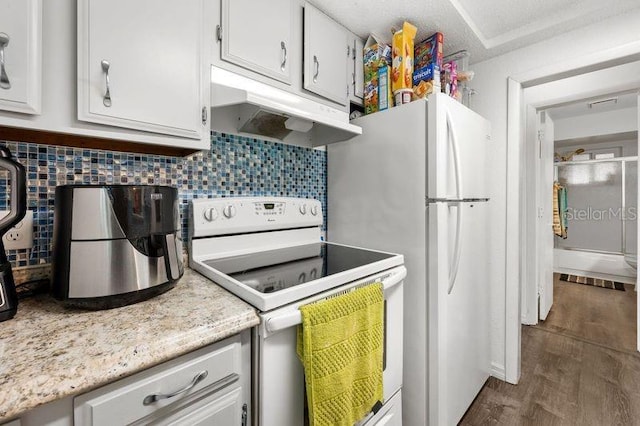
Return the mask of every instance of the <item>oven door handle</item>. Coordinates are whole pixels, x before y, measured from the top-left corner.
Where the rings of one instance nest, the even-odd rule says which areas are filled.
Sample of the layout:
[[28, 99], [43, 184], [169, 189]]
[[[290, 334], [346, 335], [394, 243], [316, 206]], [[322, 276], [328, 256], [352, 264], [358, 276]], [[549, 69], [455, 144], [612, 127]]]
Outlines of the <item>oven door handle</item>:
[[[265, 325], [266, 330], [271, 333], [279, 331], [302, 323], [301, 313], [297, 308], [296, 310], [273, 317], [267, 319]], [[387, 278], [382, 280], [383, 288], [385, 291], [395, 286], [403, 281], [407, 274], [406, 268], [402, 267], [401, 270], [394, 273]]]

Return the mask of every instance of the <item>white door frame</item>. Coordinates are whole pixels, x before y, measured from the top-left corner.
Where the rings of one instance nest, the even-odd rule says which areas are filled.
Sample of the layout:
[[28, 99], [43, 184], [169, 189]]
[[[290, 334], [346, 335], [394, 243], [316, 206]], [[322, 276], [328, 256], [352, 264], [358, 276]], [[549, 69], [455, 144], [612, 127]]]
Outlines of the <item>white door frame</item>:
[[609, 81], [590, 78], [589, 73], [622, 64], [628, 64], [640, 60], [640, 41], [638, 41], [579, 58], [575, 58], [508, 78], [507, 131], [507, 194], [506, 253], [505, 272], [506, 278], [505, 305], [505, 380], [516, 385], [520, 378], [521, 336], [521, 286], [527, 283], [526, 265], [528, 248], [525, 233], [523, 228], [526, 198], [526, 183], [520, 176], [525, 167], [525, 146], [526, 112], [528, 107], [539, 109], [586, 98], [599, 96], [609, 93], [620, 92], [639, 87], [640, 72], [620, 81]]

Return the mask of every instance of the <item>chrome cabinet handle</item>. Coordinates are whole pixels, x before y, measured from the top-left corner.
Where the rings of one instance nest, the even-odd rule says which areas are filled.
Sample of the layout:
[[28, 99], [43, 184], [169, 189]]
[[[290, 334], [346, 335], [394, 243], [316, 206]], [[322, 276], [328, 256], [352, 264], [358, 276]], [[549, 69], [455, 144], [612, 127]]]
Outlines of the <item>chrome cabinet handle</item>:
[[105, 107], [111, 107], [112, 103], [110, 93], [110, 86], [109, 73], [110, 63], [106, 60], [102, 60], [101, 63], [102, 70], [105, 74], [106, 80], [106, 92], [103, 98], [103, 103]]
[[317, 83], [317, 79], [319, 74], [319, 70], [320, 64], [319, 66], [319, 61], [316, 55], [315, 54], [313, 58], [314, 62], [315, 72], [313, 78], [313, 82], [316, 83]]
[[145, 397], [143, 401], [143, 405], [149, 405], [159, 400], [172, 398], [176, 396], [187, 392], [196, 386], [200, 382], [206, 378], [208, 374], [208, 370], [204, 370], [196, 375], [191, 382], [181, 389], [171, 393], [167, 394], [152, 394]]
[[5, 67], [4, 49], [9, 43], [10, 38], [8, 34], [2, 32], [0, 35], [0, 88], [5, 89], [11, 89], [11, 84], [7, 75]]
[[281, 65], [281, 70], [284, 71], [287, 60], [287, 50], [286, 45], [284, 41], [281, 41], [281, 48], [283, 55], [283, 59]]

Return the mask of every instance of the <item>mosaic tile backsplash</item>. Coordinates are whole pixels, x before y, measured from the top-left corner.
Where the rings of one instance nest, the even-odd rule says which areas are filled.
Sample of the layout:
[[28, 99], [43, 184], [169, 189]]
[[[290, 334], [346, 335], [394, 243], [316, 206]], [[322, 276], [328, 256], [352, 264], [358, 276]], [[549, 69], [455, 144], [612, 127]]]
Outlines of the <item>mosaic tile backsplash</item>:
[[[326, 220], [326, 152], [307, 148], [212, 132], [211, 149], [184, 157], [136, 154], [16, 142], [4, 143], [27, 170], [28, 209], [34, 211], [34, 247], [30, 250], [8, 250], [8, 256], [14, 267], [51, 263], [55, 186], [65, 184], [150, 184], [176, 186], [180, 193], [183, 240], [187, 242], [187, 210], [189, 199], [196, 198], [242, 196], [284, 196], [313, 198], [321, 201]], [[0, 174], [0, 210], [8, 210], [8, 178], [6, 172]]]

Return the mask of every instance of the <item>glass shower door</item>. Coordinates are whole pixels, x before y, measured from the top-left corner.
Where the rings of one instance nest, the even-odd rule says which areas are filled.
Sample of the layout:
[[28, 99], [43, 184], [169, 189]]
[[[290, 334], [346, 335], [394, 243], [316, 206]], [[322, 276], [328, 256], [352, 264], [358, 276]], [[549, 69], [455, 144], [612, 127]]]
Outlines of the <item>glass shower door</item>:
[[624, 197], [623, 187], [624, 179], [622, 161], [600, 161], [598, 162], [573, 163], [557, 165], [557, 181], [566, 188], [568, 196], [567, 227], [567, 239], [555, 238], [557, 248], [592, 251], [604, 253], [623, 254], [623, 223]]

